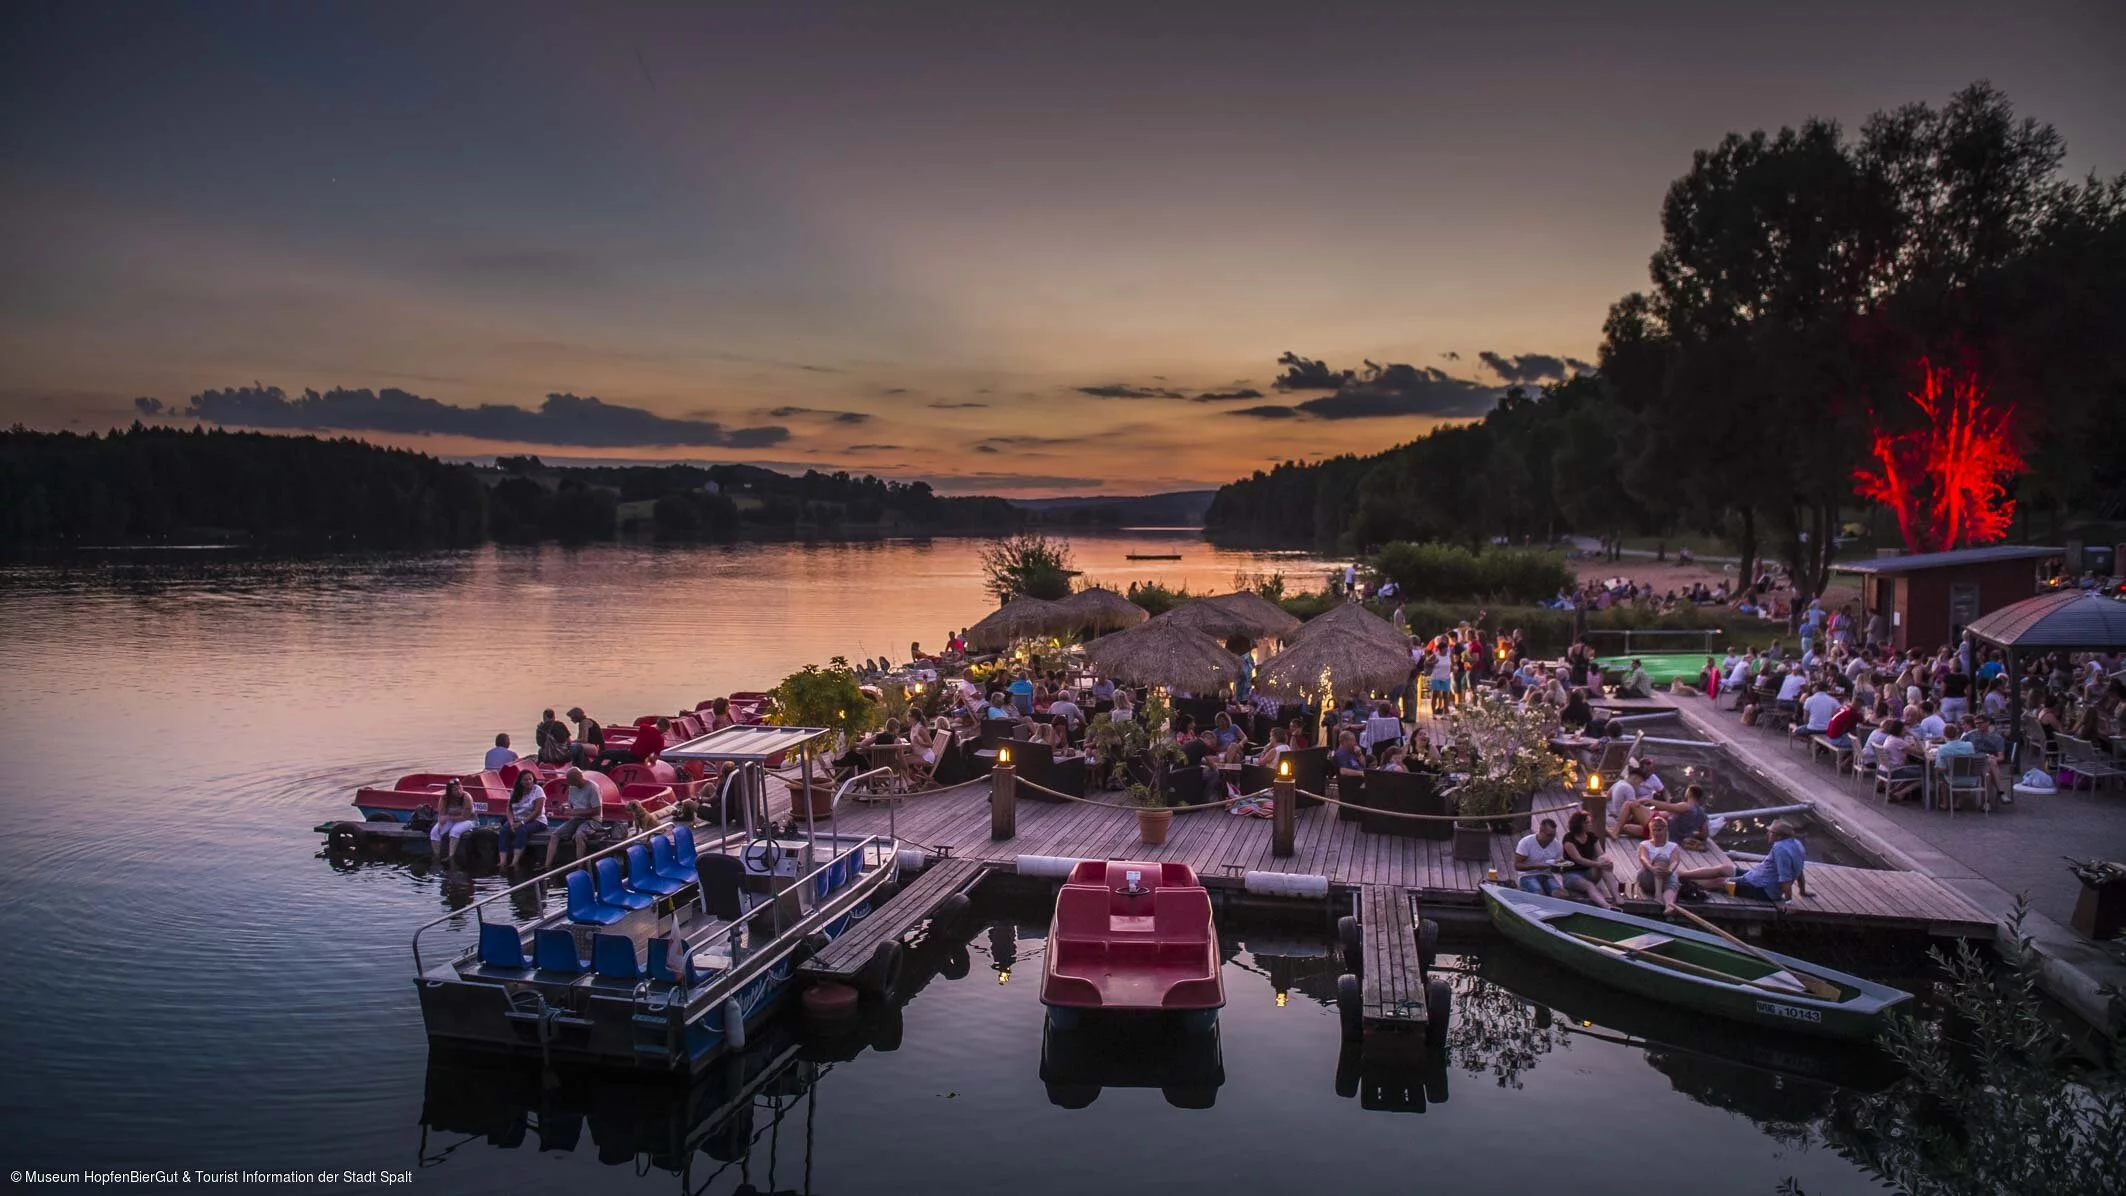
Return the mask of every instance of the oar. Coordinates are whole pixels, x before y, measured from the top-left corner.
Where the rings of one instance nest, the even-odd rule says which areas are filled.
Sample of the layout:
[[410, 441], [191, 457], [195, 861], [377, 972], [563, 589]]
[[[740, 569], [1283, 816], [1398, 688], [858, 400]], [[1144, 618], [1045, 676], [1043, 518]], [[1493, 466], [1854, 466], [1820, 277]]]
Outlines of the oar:
[[1820, 978], [1803, 971], [1794, 971], [1762, 950], [1740, 939], [1678, 904], [1677, 911], [1701, 928], [1718, 936], [1743, 951], [1793, 977], [1813, 996], [1823, 1000], [1842, 1001], [1844, 996], [1838, 987]]
[[1573, 931], [1566, 931], [1570, 936], [1596, 946], [1621, 952], [1635, 959], [1641, 959], [1677, 970], [1690, 972], [1735, 985], [1746, 985], [1753, 982], [1745, 978], [1686, 961], [1654, 953], [1647, 949], [1630, 947], [1611, 941]]

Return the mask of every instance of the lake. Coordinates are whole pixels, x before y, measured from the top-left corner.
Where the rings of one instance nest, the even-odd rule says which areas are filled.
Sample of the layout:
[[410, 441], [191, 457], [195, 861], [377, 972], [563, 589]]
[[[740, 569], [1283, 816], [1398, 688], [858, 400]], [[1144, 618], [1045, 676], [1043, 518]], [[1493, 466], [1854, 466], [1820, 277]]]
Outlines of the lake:
[[[844, 1042], [770, 1036], [732, 1075], [678, 1091], [444, 1057], [430, 1060], [410, 979], [410, 932], [446, 907], [440, 881], [421, 867], [327, 862], [312, 826], [347, 813], [356, 786], [422, 769], [471, 770], [498, 730], [528, 738], [542, 708], [580, 704], [609, 722], [768, 686], [805, 663], [934, 647], [991, 608], [980, 588], [979, 541], [709, 547], [490, 550], [426, 556], [263, 562], [203, 552], [140, 553], [0, 569], [0, 624], [8, 665], [0, 710], [15, 750], [0, 795], [0, 995], [5, 997], [0, 1135], [10, 1169], [414, 1170], [416, 1186], [439, 1191], [523, 1191], [600, 1181], [648, 1190], [1077, 1193], [1090, 1186], [1205, 1193], [1262, 1190], [1643, 1192], [1688, 1185], [1770, 1193], [1789, 1175], [1814, 1194], [1875, 1186], [1813, 1128], [1849, 1076], [1816, 1082], [1817, 1056], [1704, 1034], [1648, 1045], [1675, 1016], [1626, 1005], [1482, 938], [1461, 945], [1457, 1037], [1448, 1068], [1408, 1080], [1340, 1075], [1333, 972], [1318, 928], [1226, 926], [1228, 995], [1215, 1060], [1161, 1057], [1165, 1044], [1048, 1044], [1049, 1082], [1036, 986], [1046, 911], [1019, 901], [987, 909], [969, 938], [926, 945], [925, 983], [894, 1017]], [[1213, 549], [1186, 535], [1071, 537], [1080, 569], [1109, 585], [1153, 579], [1215, 593], [1242, 575], [1284, 571], [1294, 588], [1315, 588], [1340, 561]], [[718, 1089], [758, 1078], [737, 1113]]]

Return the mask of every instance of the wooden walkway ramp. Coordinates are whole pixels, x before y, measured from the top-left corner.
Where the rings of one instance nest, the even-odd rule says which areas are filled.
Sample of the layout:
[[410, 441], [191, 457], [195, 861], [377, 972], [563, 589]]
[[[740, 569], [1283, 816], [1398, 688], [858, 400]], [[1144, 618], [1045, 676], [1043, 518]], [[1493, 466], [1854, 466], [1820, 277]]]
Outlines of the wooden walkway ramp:
[[934, 860], [917, 878], [905, 884], [898, 893], [799, 966], [800, 975], [813, 979], [853, 983], [871, 966], [881, 944], [897, 943], [918, 924], [935, 913], [940, 905], [975, 879], [986, 865], [978, 861], [960, 857]]
[[[992, 841], [987, 780], [909, 796], [898, 803], [896, 826], [903, 843], [953, 858], [1011, 866], [1019, 855], [1185, 862], [1209, 885], [1234, 884], [1246, 870], [1322, 875], [1337, 887], [1392, 886], [1413, 892], [1425, 906], [1480, 908], [1479, 888], [1491, 868], [1510, 880], [1515, 836], [1492, 836], [1487, 863], [1454, 860], [1451, 841], [1365, 833], [1356, 821], [1338, 819], [1336, 807], [1312, 807], [1296, 812], [1295, 855], [1280, 858], [1271, 854], [1271, 822], [1212, 809], [1176, 815], [1165, 845], [1143, 845], [1131, 810], [1081, 803], [1017, 802], [1015, 838]], [[1789, 923], [1993, 937], [1995, 921], [1943, 885], [1918, 873], [1811, 864], [1807, 872], [1812, 898], [1795, 903], [1783, 917]], [[1693, 908], [1718, 922], [1768, 921], [1777, 915], [1767, 904], [1719, 894]], [[838, 830], [882, 834], [889, 828], [886, 807], [844, 805], [835, 820]], [[1621, 885], [1629, 883], [1639, 871], [1632, 847], [1618, 844], [1611, 847]], [[1699, 852], [1690, 867], [1726, 857]]]
[[1422, 1047], [1429, 1020], [1424, 970], [1421, 965], [1415, 917], [1408, 890], [1399, 886], [1374, 884], [1361, 886], [1360, 923], [1363, 945], [1361, 1004], [1362, 1033], [1371, 1046], [1382, 1036], [1416, 1040], [1405, 1045]]

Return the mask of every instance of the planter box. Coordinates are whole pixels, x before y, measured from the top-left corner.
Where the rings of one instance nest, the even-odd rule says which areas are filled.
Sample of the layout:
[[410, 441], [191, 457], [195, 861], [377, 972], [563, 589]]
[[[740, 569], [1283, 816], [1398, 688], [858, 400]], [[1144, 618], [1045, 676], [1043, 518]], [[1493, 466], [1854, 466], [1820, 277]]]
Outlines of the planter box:
[[1480, 825], [1457, 824], [1453, 836], [1452, 856], [1456, 861], [1488, 864], [1491, 859], [1492, 831]]
[[2126, 926], [2126, 884], [2113, 884], [2094, 886], [2084, 883], [2071, 920], [2074, 929], [2096, 940], [2106, 940], [2117, 936]]

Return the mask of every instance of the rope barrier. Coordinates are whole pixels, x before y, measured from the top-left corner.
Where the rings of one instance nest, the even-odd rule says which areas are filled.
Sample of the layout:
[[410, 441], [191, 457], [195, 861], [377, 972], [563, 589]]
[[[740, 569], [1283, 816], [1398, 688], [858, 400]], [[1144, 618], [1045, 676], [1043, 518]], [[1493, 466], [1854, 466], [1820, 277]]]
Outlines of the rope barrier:
[[1356, 810], [1365, 813], [1419, 821], [1476, 822], [1490, 822], [1505, 818], [1532, 817], [1543, 814], [1582, 809], [1581, 803], [1575, 803], [1532, 809], [1526, 812], [1509, 812], [1502, 814], [1464, 815], [1435, 815], [1386, 810], [1351, 802], [1346, 802], [1305, 791], [1299, 791], [1302, 795], [1329, 805]]
[[1103, 801], [1059, 792], [1019, 777], [1015, 782], [1018, 787], [1033, 789], [1063, 800], [1124, 810], [1161, 809], [1178, 812], [1224, 807], [1270, 792], [1266, 789], [1253, 794], [1210, 802], [1178, 806], [1164, 806], [1150, 807]]

